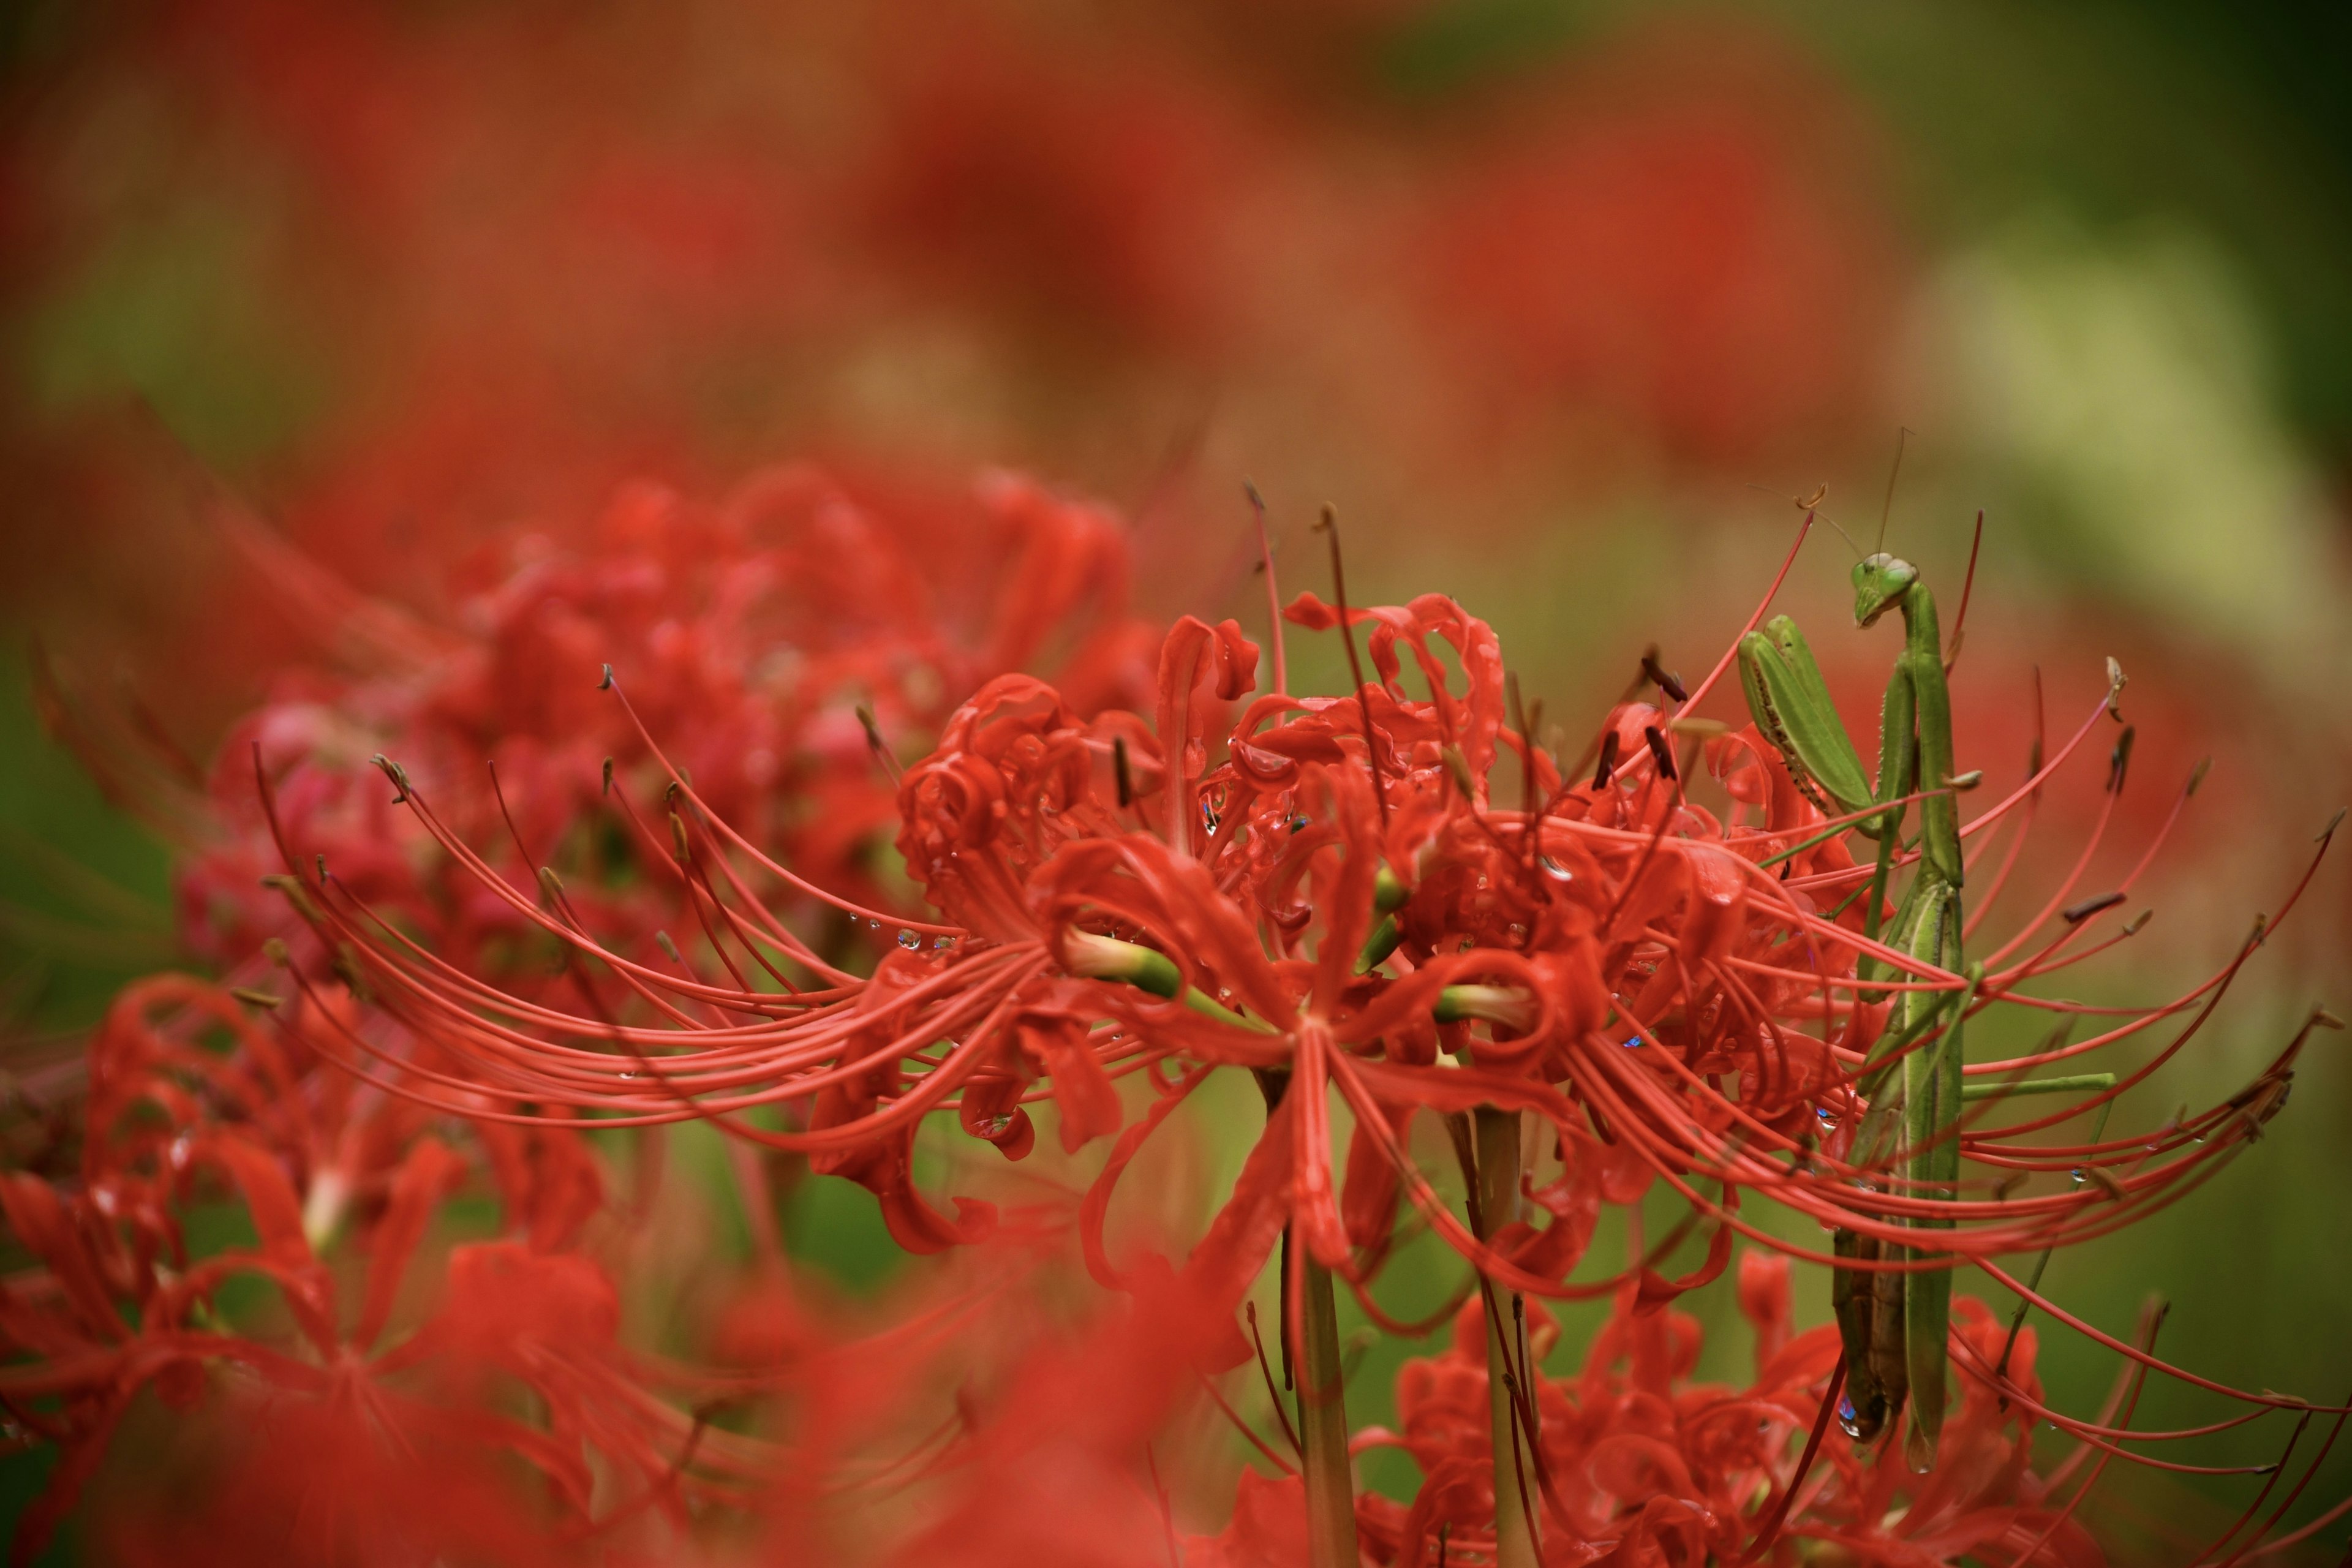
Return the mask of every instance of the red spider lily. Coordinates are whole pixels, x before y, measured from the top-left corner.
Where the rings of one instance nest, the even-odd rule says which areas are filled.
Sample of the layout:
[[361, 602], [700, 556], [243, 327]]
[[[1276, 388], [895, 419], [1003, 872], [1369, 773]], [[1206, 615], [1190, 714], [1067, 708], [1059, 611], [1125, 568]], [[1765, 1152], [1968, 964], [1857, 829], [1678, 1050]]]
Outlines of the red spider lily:
[[[301, 1187], [263, 1122], [239, 1123], [246, 1083], [284, 1053], [221, 992], [169, 980], [124, 1001], [112, 1031], [145, 1031], [145, 1056], [116, 1047], [109, 1083], [147, 1068], [146, 1106], [184, 1115], [166, 1136], [171, 1177], [138, 1185], [152, 1150], [90, 1131], [94, 1179], [77, 1190], [16, 1172], [0, 1178], [7, 1236], [32, 1266], [0, 1282], [0, 1403], [62, 1453], [49, 1491], [18, 1526], [16, 1560], [27, 1560], [82, 1493], [110, 1447], [136, 1445], [144, 1474], [105, 1478], [88, 1527], [108, 1561], [573, 1563], [599, 1551], [690, 1552], [699, 1521], [713, 1510], [771, 1533], [778, 1549], [830, 1561], [1034, 1562], [1042, 1530], [1096, 1554], [1157, 1562], [1168, 1528], [1148, 1486], [1150, 1442], [1196, 1397], [1193, 1369], [1225, 1321], [1175, 1282], [1134, 1308], [1056, 1321], [1045, 1265], [1070, 1231], [1066, 1213], [1023, 1213], [955, 1279], [838, 1321], [772, 1273], [733, 1305], [712, 1339], [716, 1365], [697, 1368], [625, 1347], [610, 1277], [566, 1236], [420, 1247], [469, 1162], [431, 1135], [413, 1140], [373, 1205], [358, 1271], [319, 1246]], [[215, 1072], [172, 1035], [169, 1000], [235, 1027], [240, 1045]], [[234, 1207], [257, 1239], [191, 1257], [183, 1223], [197, 1204]], [[240, 1276], [268, 1281], [283, 1310], [227, 1312], [226, 1288]], [[756, 1438], [713, 1426], [723, 1409], [755, 1418]], [[438, 1281], [429, 1310], [411, 1309], [430, 1258]], [[128, 1420], [144, 1391], [162, 1400]]]
[[[1735, 863], [1698, 839], [1615, 826], [1621, 815], [1682, 813], [1695, 833], [1712, 825], [1670, 799], [1646, 754], [1624, 766], [1640, 805], [1586, 787], [1574, 816], [1556, 798], [1554, 821], [1587, 831], [1538, 865], [1507, 836], [1524, 825], [1489, 813], [1478, 776], [1502, 748], [1498, 658], [1485, 625], [1433, 597], [1381, 619], [1371, 650], [1383, 681], [1355, 702], [1263, 698], [1232, 731], [1223, 764], [1210, 769], [1204, 706], [1247, 691], [1256, 655], [1234, 627], [1181, 622], [1161, 654], [1160, 734], [1181, 737], [1173, 767], [1142, 727], [1117, 714], [1083, 725], [1053, 690], [1025, 678], [1000, 679], [968, 704], [902, 785], [901, 854], [955, 928], [904, 927], [912, 944], [929, 931], [971, 934], [957, 950], [895, 952], [872, 982], [781, 997], [694, 984], [626, 958], [590, 935], [585, 914], [525, 899], [449, 831], [402, 773], [419, 818], [511, 909], [606, 963], [656, 1025], [519, 1012], [517, 1021], [577, 1039], [551, 1058], [530, 1049], [526, 1033], [479, 1016], [450, 966], [369, 920], [359, 894], [331, 879], [313, 897], [325, 931], [371, 951], [383, 1005], [415, 1029], [450, 1040], [501, 1093], [657, 1120], [715, 1114], [747, 1137], [810, 1152], [882, 1194], [902, 1241], [950, 1239], [911, 1205], [902, 1173], [917, 1115], [961, 1088], [965, 1123], [1016, 1154], [1029, 1137], [1017, 1100], [1034, 1079], [1050, 1079], [1073, 1144], [1118, 1126], [1107, 1078], [1170, 1058], [1295, 1072], [1308, 1088], [1283, 1110], [1232, 1215], [1235, 1236], [1263, 1236], [1265, 1205], [1292, 1210], [1318, 1261], [1345, 1267], [1353, 1248], [1322, 1155], [1326, 1081], [1388, 1126], [1415, 1105], [1454, 1110], [1496, 1096], [1546, 1110], [1577, 1148], [1598, 1143], [1593, 1128], [1549, 1089], [1614, 1005], [1595, 932], [1618, 917], [1664, 927], [1704, 950], [1769, 940], [1769, 915], [1748, 919]], [[1412, 703], [1396, 684], [1399, 640], [1434, 671], [1433, 634], [1463, 650], [1474, 689]], [[1500, 1012], [1505, 1027], [1473, 1045], [1463, 1024], [1449, 1036], [1470, 1067], [1437, 1063], [1429, 1012], [1447, 985], [1456, 1007]], [[738, 1120], [752, 1105], [814, 1099], [806, 1131], [762, 1132]], [[1386, 897], [1407, 935], [1384, 971], [1359, 963]], [[811, 957], [771, 916], [751, 910], [730, 921], [796, 963]], [[1512, 1278], [1534, 1278], [1437, 1215], [1449, 1238]], [[714, 837], [748, 845], [681, 782], [678, 793]], [[1137, 979], [1156, 959], [1173, 1006], [1106, 978]], [[1430, 1191], [1391, 1147], [1378, 1211], [1403, 1173], [1428, 1207]], [[1549, 924], [1515, 945], [1502, 939], [1513, 910]], [[1475, 886], [1490, 871], [1537, 890], [1510, 896]], [[1370, 711], [1383, 756], [1364, 752], [1358, 712]], [[1400, 898], [1376, 889], [1399, 864], [1412, 870]], [[678, 1001], [755, 1022], [698, 1022]], [[684, 1025], [713, 1047], [677, 1053]], [[957, 1042], [944, 1059], [915, 1055], [942, 1037]], [[1230, 1265], [1244, 1277], [1256, 1265], [1245, 1242]], [[1541, 763], [1539, 785], [1563, 798], [1552, 764]], [[1564, 1271], [1576, 1258], [1554, 1244], [1546, 1266]], [[855, 1132], [887, 1139], [856, 1153]], [[613, 1094], [643, 1068], [646, 1087]]]
[[[469, 968], [520, 979], [533, 955], [527, 928], [412, 833], [383, 794], [357, 781], [352, 763], [389, 750], [491, 858], [530, 879], [535, 857], [564, 867], [577, 900], [604, 926], [629, 924], [645, 942], [659, 928], [695, 919], [696, 894], [639, 868], [669, 848], [599, 809], [601, 794], [646, 783], [645, 754], [619, 711], [592, 691], [593, 671], [609, 659], [635, 672], [638, 700], [708, 803], [841, 888], [886, 899], [863, 868], [866, 844], [891, 817], [884, 743], [920, 742], [990, 673], [1029, 666], [1054, 642], [1070, 690], [1090, 706], [1134, 700], [1142, 679], [1138, 625], [1127, 618], [1124, 531], [1109, 515], [1007, 474], [984, 478], [968, 509], [972, 547], [1004, 563], [1000, 575], [937, 546], [947, 508], [930, 501], [884, 510], [809, 468], [780, 468], [756, 476], [712, 509], [645, 485], [624, 490], [605, 511], [590, 551], [534, 556], [474, 595], [457, 634], [358, 600], [249, 525], [226, 520], [289, 604], [308, 606], [326, 633], [363, 653], [373, 679], [346, 683], [284, 681], [287, 694], [234, 729], [204, 805], [177, 815], [218, 822], [180, 874], [183, 934], [192, 951], [230, 969], [253, 959], [264, 935], [290, 933], [280, 901], [257, 886], [279, 858], [252, 796], [248, 757], [257, 746], [275, 782], [280, 825], [301, 853], [329, 856], [350, 882]], [[165, 776], [137, 766], [102, 713], [64, 711], [86, 754], [125, 798], [169, 798]]]
[[[179, 1265], [185, 1258], [172, 1211], [187, 1194], [194, 1154], [207, 1141], [228, 1134], [267, 1151], [280, 1163], [301, 1207], [305, 1235], [321, 1246], [351, 1218], [379, 1214], [395, 1171], [432, 1121], [413, 1100], [359, 1081], [334, 1065], [319, 1045], [359, 1030], [384, 1032], [347, 994], [312, 993], [287, 1003], [281, 1017], [264, 1023], [253, 1012], [274, 999], [167, 973], [137, 983], [120, 994], [87, 1047], [89, 1091], [81, 1108], [80, 1188], [100, 1212], [120, 1218], [151, 1259], [159, 1247]], [[544, 1250], [567, 1247], [605, 1199], [603, 1178], [574, 1128], [543, 1120], [530, 1128], [488, 1122], [474, 1131], [512, 1232]], [[436, 1063], [427, 1046], [410, 1052], [419, 1068]], [[220, 1051], [208, 1037], [226, 1034], [231, 1047]], [[496, 1103], [477, 1096], [473, 1110]]]
[[[1690, 1383], [1702, 1340], [1698, 1321], [1676, 1311], [1643, 1312], [1628, 1290], [1573, 1375], [1536, 1377], [1530, 1447], [1508, 1459], [1531, 1474], [1546, 1563], [1628, 1564], [1680, 1562], [1802, 1561], [1801, 1540], [1834, 1542], [1854, 1563], [1916, 1564], [1984, 1556], [2068, 1568], [2104, 1561], [2086, 1531], [2053, 1504], [2054, 1482], [2031, 1469], [2033, 1416], [1986, 1380], [1964, 1376], [1962, 1404], [1947, 1430], [1948, 1453], [1932, 1476], [1913, 1475], [1892, 1443], [1859, 1455], [1832, 1444], [1817, 1468], [1808, 1432], [1838, 1386], [1839, 1345], [1833, 1326], [1790, 1334], [1787, 1260], [1750, 1252], [1741, 1262], [1740, 1303], [1759, 1338], [1755, 1384], [1743, 1390]], [[1390, 1446], [1411, 1453], [1425, 1478], [1411, 1507], [1371, 1495], [1359, 1503], [1365, 1536], [1381, 1563], [1427, 1564], [1450, 1552], [1473, 1562], [1493, 1552], [1494, 1502], [1484, 1330], [1475, 1308], [1465, 1308], [1446, 1351], [1405, 1363], [1397, 1379], [1400, 1432], [1369, 1427], [1355, 1440], [1358, 1451]], [[2005, 1331], [1979, 1303], [1964, 1297], [1957, 1305], [1956, 1337], [1982, 1352], [1999, 1354]], [[2040, 1401], [2030, 1329], [2009, 1349], [2008, 1384]], [[1537, 1308], [1526, 1330], [1530, 1352], [1547, 1357], [1558, 1332]]]
[[[592, 1489], [591, 1453], [646, 1485], [668, 1478], [688, 1419], [645, 1393], [614, 1340], [618, 1306], [604, 1274], [588, 1258], [505, 1240], [459, 1247], [450, 1255], [444, 1306], [413, 1332], [386, 1343], [385, 1332], [413, 1252], [464, 1160], [435, 1139], [415, 1142], [392, 1178], [362, 1287], [352, 1302], [313, 1250], [295, 1188], [273, 1154], [230, 1131], [191, 1142], [182, 1170], [226, 1176], [258, 1241], [168, 1267], [155, 1249], [155, 1215], [110, 1214], [106, 1189], [68, 1198], [31, 1175], [10, 1173], [0, 1187], [11, 1232], [43, 1270], [7, 1282], [3, 1310], [8, 1351], [35, 1358], [0, 1368], [0, 1388], [16, 1416], [62, 1447], [50, 1490], [19, 1529], [18, 1552], [30, 1552], [73, 1501], [137, 1395], [150, 1387], [184, 1412], [209, 1401], [225, 1431], [244, 1433], [225, 1498], [281, 1517], [308, 1492], [297, 1556], [336, 1558], [345, 1531], [381, 1532], [395, 1526], [397, 1505], [457, 1475], [473, 1479], [459, 1495], [482, 1502], [480, 1479], [513, 1458], [540, 1472], [566, 1511], [585, 1514]], [[208, 1305], [224, 1283], [244, 1274], [276, 1285], [296, 1330], [289, 1340], [236, 1332]], [[487, 1546], [514, 1534], [512, 1521], [467, 1509], [408, 1517], [400, 1537], [427, 1550], [438, 1535]], [[704, 1445], [704, 1464], [741, 1476], [752, 1460], [732, 1441]], [[504, 1413], [509, 1382], [541, 1400], [543, 1427]]]
[[[760, 853], [672, 769], [681, 852], [709, 856], [713, 926], [818, 983], [789, 994], [712, 984], [631, 958], [547, 879], [535, 900], [500, 877], [409, 789], [416, 819], [511, 912], [611, 973], [588, 1016], [492, 991], [394, 928], [331, 875], [301, 898], [324, 936], [363, 955], [365, 979], [390, 1016], [467, 1064], [465, 1078], [405, 1087], [429, 1104], [467, 1080], [514, 1104], [593, 1111], [623, 1126], [699, 1117], [871, 1186], [902, 1244], [925, 1250], [982, 1234], [990, 1216], [974, 1205], [950, 1221], [915, 1194], [908, 1173], [916, 1124], [938, 1110], [1017, 1159], [1034, 1138], [1023, 1105], [1052, 1094], [1070, 1148], [1119, 1127], [1117, 1077], [1145, 1072], [1162, 1093], [1121, 1135], [1087, 1205], [1088, 1259], [1100, 1279], [1121, 1282], [1100, 1235], [1111, 1192], [1146, 1138], [1217, 1067], [1272, 1074], [1268, 1125], [1188, 1270], [1213, 1300], [1235, 1300], [1279, 1236], [1363, 1291], [1387, 1248], [1399, 1190], [1494, 1289], [1550, 1297], [1606, 1295], [1632, 1284], [1650, 1312], [1722, 1269], [1735, 1232], [1825, 1264], [1830, 1255], [1775, 1239], [1739, 1216], [1741, 1194], [1766, 1196], [1885, 1246], [1881, 1271], [1941, 1268], [2049, 1247], [2112, 1230], [2176, 1198], [2256, 1136], [2281, 1099], [2300, 1040], [2244, 1095], [2151, 1134], [2053, 1148], [2029, 1140], [2075, 1113], [1957, 1132], [1965, 1159], [2011, 1178], [1965, 1177], [1957, 1194], [1919, 1191], [1881, 1160], [1853, 1163], [1854, 1076], [1890, 1026], [1891, 994], [2092, 1012], [2032, 997], [2023, 984], [2076, 959], [2082, 918], [2029, 952], [2056, 899], [1991, 952], [1980, 978], [1942, 973], [1864, 938], [1853, 898], [1869, 876], [1751, 731], [1716, 733], [1708, 757], [1736, 804], [1723, 819], [1690, 801], [1687, 713], [1716, 682], [1612, 711], [1589, 782], [1504, 726], [1499, 653], [1484, 624], [1434, 595], [1403, 607], [1342, 614], [1306, 595], [1288, 614], [1306, 626], [1369, 626], [1375, 678], [1342, 700], [1262, 696], [1228, 723], [1213, 716], [1253, 687], [1257, 652], [1234, 626], [1181, 621], [1162, 647], [1155, 731], [1121, 714], [1085, 722], [1049, 686], [1000, 678], [961, 710], [900, 785], [901, 855], [950, 924], [901, 923], [901, 947], [868, 982], [827, 967], [727, 868], [730, 855], [859, 919], [884, 920]], [[1533, 1113], [1552, 1133], [1558, 1177], [1518, 1189], [1554, 1217], [1542, 1230], [1462, 1225], [1406, 1152], [1412, 1119], [1484, 1107]], [[1667, 1247], [1602, 1280], [1571, 1280], [1600, 1201], [1626, 1201], [1664, 1180], [1713, 1224], [1706, 1261], [1675, 1280], [1655, 1269]], [[2080, 1043], [1968, 1068], [1998, 1082], [2185, 1016], [2182, 1033], [2153, 1064], [2088, 1096], [2096, 1106], [2139, 1081], [2192, 1037], [2257, 943], [2206, 983]], [[2029, 782], [1964, 830], [1971, 857], [2105, 721], [2097, 709]], [[1332, 1088], [1357, 1116], [1344, 1188], [1328, 1157]], [[1523, 804], [1497, 806], [1486, 776], [1517, 760]], [[2084, 1173], [2059, 1192], [2015, 1194], [2017, 1173]], [[1409, 652], [1428, 681], [1427, 700], [1409, 698], [1401, 677]], [[781, 1129], [750, 1113], [799, 1103], [809, 1112]], [[1451, 644], [1467, 680], [1456, 692], [1432, 639]], [[1854, 964], [1867, 953], [1906, 978], [1864, 981]], [[2268, 1408], [2300, 1404], [2189, 1379]], [[1898, 1048], [1935, 1048], [1941, 1016]], [[2100, 1423], [2056, 1417], [2063, 1428], [2104, 1442]], [[345, 1060], [366, 1073], [367, 1043], [352, 1038]]]

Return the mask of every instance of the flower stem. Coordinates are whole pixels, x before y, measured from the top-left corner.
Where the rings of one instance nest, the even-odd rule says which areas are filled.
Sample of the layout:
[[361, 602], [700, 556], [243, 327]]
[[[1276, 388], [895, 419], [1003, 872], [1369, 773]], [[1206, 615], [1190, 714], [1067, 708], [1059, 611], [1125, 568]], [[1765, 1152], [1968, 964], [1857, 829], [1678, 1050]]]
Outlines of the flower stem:
[[[1332, 1275], [1306, 1250], [1302, 1237], [1286, 1231], [1283, 1251], [1284, 1325], [1286, 1340], [1297, 1323], [1296, 1379], [1298, 1428], [1308, 1528], [1308, 1568], [1359, 1568], [1359, 1552], [1340, 1347]], [[1287, 1069], [1261, 1068], [1255, 1072], [1271, 1117], [1290, 1084]], [[1300, 1293], [1295, 1318], [1289, 1295], [1295, 1279]]]
[[1301, 1344], [1297, 1394], [1310, 1543], [1309, 1560], [1315, 1568], [1356, 1568], [1359, 1553], [1339, 1341], [1331, 1274], [1310, 1258], [1304, 1259]]
[[[1496, 1521], [1496, 1568], [1538, 1568], [1540, 1560], [1533, 1527], [1533, 1501], [1528, 1487], [1537, 1459], [1516, 1407], [1517, 1397], [1534, 1398], [1532, 1369], [1517, 1366], [1518, 1296], [1482, 1280], [1486, 1321]], [[1480, 1240], [1488, 1240], [1518, 1216], [1521, 1120], [1519, 1112], [1483, 1106], [1474, 1111], [1478, 1205], [1475, 1218]]]

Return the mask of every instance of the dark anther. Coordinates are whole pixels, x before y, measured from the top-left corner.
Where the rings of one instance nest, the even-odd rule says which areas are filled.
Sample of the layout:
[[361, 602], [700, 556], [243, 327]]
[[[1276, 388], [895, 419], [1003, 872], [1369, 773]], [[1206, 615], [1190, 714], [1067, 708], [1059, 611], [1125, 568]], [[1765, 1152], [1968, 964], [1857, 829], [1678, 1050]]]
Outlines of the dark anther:
[[609, 795], [614, 777], [614, 759], [607, 755], [603, 761], [602, 771], [602, 789], [604, 794]]
[[2078, 924], [2101, 911], [2123, 903], [2126, 896], [2123, 891], [2114, 891], [2079, 901], [2062, 910], [2062, 918], [2070, 925]]
[[1127, 746], [1124, 737], [1115, 737], [1113, 748], [1114, 773], [1118, 805], [1123, 809], [1129, 807], [1133, 800], [1133, 791]]
[[2126, 726], [2113, 749], [2106, 787], [2109, 793], [2119, 793], [2126, 774], [2136, 733], [2136, 727]]
[[614, 683], [613, 668], [608, 662], [603, 665], [603, 673], [598, 690], [612, 689]]
[[1658, 661], [1658, 648], [1654, 645], [1643, 654], [1641, 662], [1643, 674], [1666, 695], [1679, 704], [1687, 701], [1687, 690], [1675, 673], [1664, 669]]
[[1643, 736], [1662, 776], [1670, 781], [1677, 780], [1677, 774], [1670, 748], [1664, 734], [1658, 727], [1653, 725], [1644, 727]]
[[1603, 736], [1591, 787], [1597, 791], [1607, 787], [1616, 768], [1621, 747], [1620, 735], [1612, 729]]

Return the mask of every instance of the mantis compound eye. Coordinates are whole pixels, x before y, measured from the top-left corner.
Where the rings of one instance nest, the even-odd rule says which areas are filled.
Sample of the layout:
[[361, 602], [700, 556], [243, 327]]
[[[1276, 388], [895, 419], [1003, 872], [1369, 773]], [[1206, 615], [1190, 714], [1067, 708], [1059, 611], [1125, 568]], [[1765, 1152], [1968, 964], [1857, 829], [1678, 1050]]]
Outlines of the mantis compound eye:
[[1889, 607], [1899, 602], [1919, 575], [1916, 566], [1885, 552], [1878, 552], [1855, 564], [1852, 578], [1856, 592], [1855, 619], [1858, 626], [1868, 627]]

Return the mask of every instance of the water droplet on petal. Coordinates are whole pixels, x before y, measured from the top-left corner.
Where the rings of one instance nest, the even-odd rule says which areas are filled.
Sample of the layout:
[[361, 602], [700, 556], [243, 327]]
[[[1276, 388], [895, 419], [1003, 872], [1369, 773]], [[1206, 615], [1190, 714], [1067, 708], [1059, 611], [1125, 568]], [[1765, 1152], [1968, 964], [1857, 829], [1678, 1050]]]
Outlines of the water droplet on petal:
[[951, 936], [942, 934], [934, 937], [931, 945], [934, 951], [942, 951], [951, 948], [957, 940]]
[[1573, 873], [1547, 855], [1538, 858], [1539, 866], [1547, 875], [1559, 881], [1565, 882], [1573, 880]]
[[898, 935], [898, 941], [899, 947], [907, 949], [914, 949], [921, 946], [921, 936], [914, 931], [902, 929]]
[[1859, 1439], [1861, 1436], [1858, 1414], [1850, 1397], [1842, 1394], [1837, 1407], [1836, 1413], [1841, 1427], [1850, 1438]]

